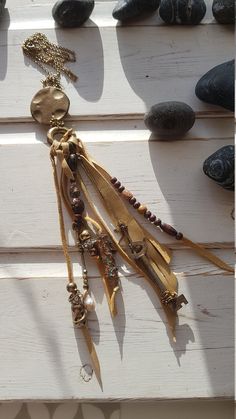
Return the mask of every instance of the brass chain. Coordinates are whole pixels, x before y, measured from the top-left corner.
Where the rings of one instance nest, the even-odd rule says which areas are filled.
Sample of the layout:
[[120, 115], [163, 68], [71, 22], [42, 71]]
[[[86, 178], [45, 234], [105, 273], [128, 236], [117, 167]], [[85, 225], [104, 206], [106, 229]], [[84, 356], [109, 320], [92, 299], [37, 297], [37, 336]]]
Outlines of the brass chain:
[[[56, 87], [61, 88], [60, 81], [60, 77], [62, 73], [66, 75], [69, 79], [75, 82], [78, 78], [72, 71], [65, 66], [66, 62], [76, 62], [75, 52], [66, 48], [50, 42], [44, 34], [40, 33], [36, 33], [29, 38], [22, 44], [23, 53], [39, 66], [43, 70], [47, 76], [43, 83], [44, 87], [48, 86], [52, 86]], [[48, 69], [48, 67], [52, 67], [56, 70], [56, 74], [51, 73]]]

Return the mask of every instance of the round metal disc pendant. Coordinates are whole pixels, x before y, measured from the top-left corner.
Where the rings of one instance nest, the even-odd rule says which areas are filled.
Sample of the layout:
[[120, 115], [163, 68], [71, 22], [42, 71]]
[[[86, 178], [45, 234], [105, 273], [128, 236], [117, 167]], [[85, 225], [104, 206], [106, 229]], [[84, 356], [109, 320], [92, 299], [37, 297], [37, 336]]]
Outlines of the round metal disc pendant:
[[57, 88], [53, 87], [45, 87], [37, 92], [33, 98], [31, 104], [31, 113], [34, 119], [41, 124], [45, 124], [49, 125], [52, 119], [56, 119], [59, 120], [63, 119], [68, 112], [70, 103], [68, 98], [65, 93], [61, 90]]

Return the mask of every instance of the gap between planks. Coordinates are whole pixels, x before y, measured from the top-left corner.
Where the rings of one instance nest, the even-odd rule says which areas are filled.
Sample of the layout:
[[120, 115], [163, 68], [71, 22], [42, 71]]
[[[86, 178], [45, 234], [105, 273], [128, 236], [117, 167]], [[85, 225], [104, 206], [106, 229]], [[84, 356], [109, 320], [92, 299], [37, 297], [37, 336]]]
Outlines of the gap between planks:
[[181, 402], [188, 403], [200, 401], [213, 402], [219, 401], [217, 402], [231, 401], [233, 404], [233, 400], [231, 396], [213, 397], [204, 397], [182, 398], [178, 397], [174, 398], [162, 397], [161, 398], [155, 397], [139, 397], [135, 398], [136, 397], [128, 398], [120, 398], [122, 397], [114, 398], [110, 398], [112, 397], [98, 399], [96, 398], [79, 398], [71, 397], [73, 398], [53, 399], [54, 398], [47, 399], [38, 397], [37, 400], [28, 398], [16, 398], [12, 399], [12, 398], [1, 400], [0, 398], [0, 403], [4, 404], [15, 403], [69, 403], [74, 403], [76, 402], [89, 404], [88, 403], [117, 403], [121, 402], [128, 403], [131, 405], [138, 402], [143, 403], [152, 402], [164, 403], [168, 402], [169, 403]]
[[[0, 254], [10, 254], [27, 253], [31, 254], [32, 253], [41, 253], [46, 251], [51, 253], [55, 252], [62, 251], [62, 246], [46, 246], [44, 247], [0, 247]], [[203, 246], [207, 249], [231, 250], [235, 249], [234, 242], [228, 241], [230, 242], [201, 243], [197, 243]], [[192, 250], [185, 246], [178, 243], [165, 243], [165, 246], [172, 250], [178, 251], [187, 250]], [[77, 248], [74, 246], [69, 246], [68, 249], [72, 254], [78, 252]]]
[[[44, 279], [59, 278], [65, 280], [67, 277], [67, 271], [64, 256], [62, 250], [54, 251], [49, 251], [45, 250], [40, 252], [33, 252], [23, 251], [18, 253], [16, 252], [0, 253], [0, 280], [9, 279]], [[199, 256], [191, 250], [182, 249], [180, 252], [173, 252], [170, 268], [176, 274], [178, 279], [182, 280], [187, 277], [196, 277], [203, 276], [205, 277], [222, 275], [225, 277], [233, 274], [222, 270], [205, 259]], [[131, 279], [136, 278], [141, 281], [142, 277], [133, 270], [124, 260], [120, 254], [116, 254], [116, 261], [121, 281], [124, 279]], [[214, 249], [214, 254], [233, 267], [234, 261], [234, 254], [232, 249]], [[77, 252], [73, 251], [70, 255], [75, 277], [81, 277], [82, 273], [81, 268], [80, 257]], [[86, 264], [89, 271], [89, 277], [94, 280], [100, 278], [100, 274], [97, 268], [97, 265], [92, 263], [89, 257], [86, 260]]]
[[[100, 114], [88, 115], [71, 115], [67, 117], [67, 122], [88, 121], [114, 121], [121, 120], [130, 121], [137, 120], [139, 121], [144, 119], [145, 113], [126, 113], [122, 114], [106, 114], [98, 115]], [[234, 120], [234, 114], [230, 112], [221, 110], [207, 111], [195, 111], [196, 120], [201, 119], [227, 119]], [[4, 123], [35, 123], [31, 117], [25, 117], [21, 116], [19, 117], [11, 117], [7, 118], [3, 117], [0, 117], [0, 124]]]

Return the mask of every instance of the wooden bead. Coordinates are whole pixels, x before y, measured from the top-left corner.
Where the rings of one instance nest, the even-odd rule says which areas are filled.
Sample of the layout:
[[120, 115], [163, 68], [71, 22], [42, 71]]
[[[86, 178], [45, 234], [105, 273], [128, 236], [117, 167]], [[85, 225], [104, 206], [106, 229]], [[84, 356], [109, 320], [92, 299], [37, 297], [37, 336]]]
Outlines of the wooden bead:
[[151, 213], [149, 210], [147, 210], [144, 215], [145, 218], [148, 219], [149, 219], [152, 214]]
[[120, 186], [118, 189], [118, 192], [121, 193], [124, 191], [125, 187], [124, 186]]
[[129, 203], [132, 205], [134, 205], [136, 201], [136, 199], [137, 198], [134, 197], [130, 198]]
[[133, 203], [135, 204], [133, 205], [135, 209], [137, 209], [141, 206], [140, 202], [135, 202], [137, 203]]
[[161, 219], [158, 218], [154, 223], [155, 226], [160, 226], [162, 222]]
[[138, 207], [138, 212], [142, 215], [144, 215], [146, 213], [147, 209], [148, 208], [144, 205], [140, 205], [139, 209]]
[[125, 199], [130, 200], [133, 196], [133, 194], [129, 191], [125, 189], [122, 193], [122, 194]]
[[183, 234], [180, 232], [178, 232], [176, 236], [176, 239], [179, 240], [183, 239]]
[[111, 178], [111, 183], [114, 184], [117, 182], [117, 178], [116, 177], [112, 177], [114, 178]]
[[178, 232], [170, 225], [165, 223], [161, 223], [161, 226], [160, 226], [163, 231], [170, 235], [175, 237], [176, 236]]
[[121, 182], [117, 181], [114, 183], [114, 187], [118, 189], [121, 185]]
[[155, 222], [156, 221], [156, 217], [153, 213], [150, 218], [149, 217], [150, 222]]
[[80, 229], [83, 224], [83, 218], [81, 214], [75, 214], [74, 219], [74, 221], [72, 225], [73, 229], [76, 230]]

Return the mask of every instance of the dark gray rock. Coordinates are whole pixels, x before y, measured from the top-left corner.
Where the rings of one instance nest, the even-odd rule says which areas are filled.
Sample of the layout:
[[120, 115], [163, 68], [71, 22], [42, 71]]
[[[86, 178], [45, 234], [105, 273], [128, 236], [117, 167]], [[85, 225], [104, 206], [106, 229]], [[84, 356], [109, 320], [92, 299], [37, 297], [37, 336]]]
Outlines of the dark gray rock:
[[160, 2], [160, 0], [119, 0], [117, 4], [114, 9], [112, 14], [115, 19], [122, 21], [128, 20], [136, 17], [141, 16], [144, 14], [153, 12], [157, 10], [159, 6]]
[[195, 89], [195, 92], [198, 98], [208, 103], [221, 106], [229, 110], [234, 111], [234, 59], [217, 66], [213, 68], [204, 75], [198, 82]]
[[159, 10], [159, 14], [163, 21], [169, 24], [175, 24], [194, 25], [198, 24], [202, 20], [205, 15], [206, 11], [206, 5], [204, 1], [205, 0], [162, 0]]
[[206, 159], [203, 165], [203, 170], [206, 175], [210, 178], [214, 180], [218, 184], [224, 188], [230, 190], [234, 190], [234, 156], [235, 152], [233, 147], [235, 146], [229, 145], [221, 148]]
[[235, 1], [233, 0], [214, 0], [213, 3], [212, 8], [212, 12], [214, 17], [218, 23], [225, 24], [233, 24], [235, 20]]
[[52, 10], [52, 14], [54, 19], [59, 26], [71, 28], [80, 26], [88, 19], [92, 12], [94, 7], [94, 0], [58, 0], [54, 5]]
[[6, 1], [7, 0], [0, 0], [0, 18], [2, 15], [5, 7]]
[[188, 105], [182, 102], [171, 101], [157, 104], [151, 107], [150, 111], [144, 116], [144, 121], [148, 129], [152, 132], [157, 134], [161, 137], [176, 138], [176, 136], [183, 136], [187, 131], [191, 129], [195, 121], [195, 114], [192, 108]]

